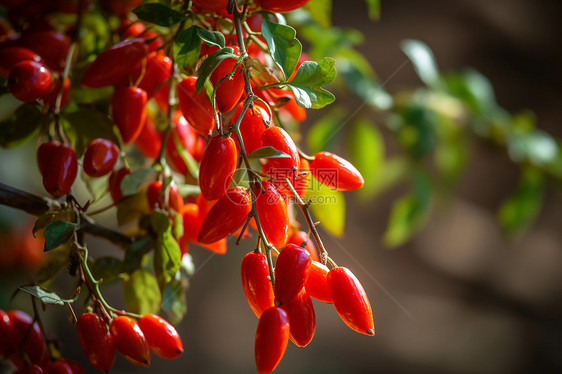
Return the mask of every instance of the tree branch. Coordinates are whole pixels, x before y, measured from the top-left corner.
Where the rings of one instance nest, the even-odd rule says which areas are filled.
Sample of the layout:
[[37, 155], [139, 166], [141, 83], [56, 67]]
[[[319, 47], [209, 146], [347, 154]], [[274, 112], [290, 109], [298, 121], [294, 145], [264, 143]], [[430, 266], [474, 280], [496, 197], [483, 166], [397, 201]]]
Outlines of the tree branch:
[[[40, 216], [46, 213], [50, 210], [59, 210], [65, 207], [66, 203], [38, 196], [12, 187], [4, 184], [0, 182], [0, 204], [14, 208], [25, 212], [34, 216]], [[80, 214], [81, 230], [94, 236], [101, 237], [113, 243], [122, 248], [125, 248], [131, 244], [132, 240], [121, 233], [99, 225], [94, 222], [91, 218]]]

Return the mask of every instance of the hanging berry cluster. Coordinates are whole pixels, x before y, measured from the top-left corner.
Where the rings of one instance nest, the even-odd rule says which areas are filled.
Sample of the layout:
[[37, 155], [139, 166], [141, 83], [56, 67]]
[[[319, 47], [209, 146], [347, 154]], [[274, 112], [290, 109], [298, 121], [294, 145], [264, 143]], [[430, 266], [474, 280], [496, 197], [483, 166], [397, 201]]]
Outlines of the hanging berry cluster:
[[[327, 57], [319, 62], [309, 61], [291, 27], [281, 23], [282, 13], [302, 7], [308, 0], [255, 0], [236, 3], [232, 0], [152, 2], [142, 4], [140, 0], [60, 1], [13, 0], [0, 2], [8, 10], [0, 40], [0, 71], [12, 100], [38, 118], [39, 140], [37, 162], [44, 188], [54, 199], [47, 213], [38, 218], [33, 231], [45, 235], [45, 251], [61, 251], [67, 255], [71, 276], [78, 276], [77, 296], [84, 284], [89, 293], [88, 310], [75, 319], [79, 341], [90, 364], [101, 373], [110, 371], [117, 352], [135, 365], [149, 366], [151, 352], [171, 360], [184, 352], [176, 329], [154, 313], [163, 308], [172, 322], [179, 322], [185, 312], [185, 291], [191, 271], [189, 247], [192, 243], [223, 255], [227, 249], [226, 240], [231, 234], [239, 239], [255, 237], [255, 249], [243, 258], [241, 272], [243, 289], [250, 306], [259, 319], [255, 340], [255, 359], [259, 374], [273, 371], [281, 359], [289, 340], [303, 348], [313, 339], [316, 322], [311, 297], [333, 305], [344, 323], [361, 334], [375, 335], [372, 310], [364, 290], [356, 276], [330, 259], [310, 214], [306, 198], [312, 178], [333, 190], [350, 191], [363, 187], [363, 177], [351, 163], [329, 151], [306, 155], [296, 143], [296, 125], [306, 119], [306, 108], [320, 108], [334, 101], [333, 95], [322, 87], [335, 79], [334, 61]], [[49, 353], [38, 324], [22, 312], [2, 312], [2, 329], [16, 344], [1, 347], [3, 356], [9, 357], [21, 372], [53, 372], [56, 365], [76, 366], [74, 362]], [[125, 249], [124, 260], [90, 257], [83, 235], [85, 231], [107, 237]], [[100, 283], [113, 277], [122, 277], [130, 311], [120, 311], [110, 306], [101, 293]], [[120, 225], [135, 224], [129, 236], [99, 228], [91, 217], [115, 207]], [[19, 288], [46, 304], [71, 305], [76, 298], [64, 299], [39, 284]], [[92, 192], [92, 198], [81, 202], [72, 189], [82, 181]], [[100, 23], [107, 26], [107, 35], [98, 30], [97, 36], [108, 41], [101, 47], [87, 38]], [[161, 298], [152, 303], [139, 303], [144, 296], [140, 286], [154, 290]], [[107, 191], [113, 201], [108, 206], [93, 209]], [[71, 14], [72, 24], [57, 23], [59, 13]], [[301, 212], [308, 228], [301, 231], [296, 215]], [[173, 307], [160, 301], [163, 294], [174, 301]]]

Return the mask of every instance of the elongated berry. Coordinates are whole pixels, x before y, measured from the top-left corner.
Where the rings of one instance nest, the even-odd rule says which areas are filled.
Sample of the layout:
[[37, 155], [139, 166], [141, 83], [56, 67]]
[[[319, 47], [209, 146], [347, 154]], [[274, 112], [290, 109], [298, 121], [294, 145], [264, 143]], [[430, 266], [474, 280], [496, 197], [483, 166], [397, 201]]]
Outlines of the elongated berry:
[[314, 160], [310, 162], [310, 169], [315, 178], [321, 183], [331, 188], [342, 191], [349, 191], [361, 188], [364, 184], [364, 179], [358, 170], [348, 161], [339, 156], [336, 155], [329, 152], [320, 152], [314, 155]]
[[139, 88], [133, 87], [119, 87], [114, 93], [111, 101], [112, 105], [112, 111], [113, 119], [119, 130], [124, 143], [127, 144], [136, 140], [142, 130], [146, 117], [146, 111], [147, 95], [145, 91]]
[[163, 136], [161, 132], [157, 130], [151, 118], [147, 114], [145, 122], [139, 135], [135, 141], [137, 147], [143, 155], [149, 158], [155, 159], [157, 157], [163, 142]]
[[13, 348], [10, 357], [16, 367], [21, 368], [24, 366], [24, 357], [27, 356], [30, 364], [37, 364], [41, 366], [45, 365], [49, 359], [49, 353], [40, 328], [38, 323], [34, 322], [31, 316], [24, 312], [19, 310], [14, 310], [6, 312], [13, 326]]
[[131, 174], [131, 170], [125, 167], [123, 167], [111, 173], [109, 180], [109, 188], [110, 194], [114, 203], [118, 202], [123, 198], [123, 194], [121, 188], [121, 183], [127, 175]]
[[235, 143], [232, 138], [218, 135], [210, 139], [206, 147], [200, 164], [199, 183], [203, 196], [208, 200], [214, 200], [218, 199], [224, 195], [232, 182], [237, 163], [238, 157]]
[[312, 297], [321, 301], [328, 303], [332, 303], [332, 297], [328, 286], [327, 279], [327, 275], [329, 270], [326, 266], [321, 263], [316, 261], [312, 261], [311, 266], [309, 271], [309, 275], [305, 283], [305, 288], [308, 294]]
[[312, 301], [304, 287], [293, 299], [281, 305], [281, 308], [286, 311], [289, 318], [290, 328], [290, 338], [293, 343], [299, 347], [306, 347], [312, 340], [315, 332], [316, 324], [316, 317]]
[[134, 319], [126, 316], [119, 316], [112, 320], [110, 327], [110, 332], [113, 337], [115, 346], [118, 352], [127, 360], [136, 365], [145, 367], [150, 365], [150, 351], [144, 335], [137, 323]]
[[204, 91], [197, 94], [195, 84], [197, 77], [189, 76], [182, 80], [177, 87], [177, 91], [180, 108], [184, 116], [197, 133], [203, 136], [207, 136], [211, 131], [215, 123], [213, 107], [211, 104]]
[[255, 340], [255, 358], [257, 370], [259, 374], [264, 374], [272, 372], [281, 360], [285, 352], [288, 343], [290, 332], [289, 318], [287, 314], [282, 308], [273, 306], [263, 312], [258, 323]]
[[244, 256], [241, 265], [241, 277], [244, 294], [249, 305], [257, 317], [259, 318], [265, 310], [274, 305], [274, 297], [272, 285], [269, 279], [270, 274], [267, 260], [264, 254], [259, 252], [250, 252]]
[[268, 181], [262, 181], [261, 188], [256, 185], [256, 202], [257, 212], [263, 230], [268, 241], [276, 248], [280, 248], [287, 244], [289, 227], [289, 218], [287, 209], [287, 205], [283, 198], [272, 183]]
[[[234, 108], [240, 99], [244, 91], [244, 84], [245, 86], [244, 76], [241, 72], [241, 64], [239, 65], [231, 78], [223, 80], [220, 85], [217, 86], [218, 82], [234, 70], [237, 62], [237, 58], [226, 58], [220, 63], [210, 76], [210, 80], [214, 87], [216, 87], [216, 100], [219, 110], [224, 113], [228, 112]], [[236, 46], [230, 46], [234, 49], [233, 54], [240, 56], [240, 49]], [[211, 48], [208, 53], [212, 53], [215, 51]]]
[[282, 303], [288, 302], [300, 292], [306, 281], [311, 264], [311, 257], [307, 250], [299, 246], [292, 244], [287, 244], [281, 251], [277, 259], [275, 266], [275, 277], [274, 290], [275, 298]]
[[288, 133], [279, 127], [272, 126], [263, 132], [262, 139], [263, 146], [270, 146], [288, 155], [290, 157], [282, 157], [268, 158], [266, 163], [263, 168], [264, 172], [282, 181], [286, 178], [292, 181], [296, 176], [298, 172], [300, 164], [300, 157], [296, 145]]
[[6, 312], [0, 309], [0, 357], [4, 357], [12, 351], [13, 347], [13, 339], [14, 329], [13, 324]]
[[371, 336], [375, 334], [373, 316], [371, 306], [364, 290], [361, 284], [351, 271], [343, 267], [338, 267], [330, 270], [327, 276], [327, 281], [336, 311], [342, 320], [352, 329], [360, 333]]
[[50, 70], [40, 63], [32, 60], [27, 60], [18, 63], [11, 69], [8, 79], [8, 87], [13, 96], [17, 99], [23, 102], [32, 102], [47, 95], [50, 91], [52, 86], [52, 76]]
[[100, 138], [98, 138], [91, 141], [87, 147], [84, 154], [83, 167], [85, 173], [93, 177], [99, 177], [110, 173], [115, 165], [117, 161], [119, 151], [116, 145], [111, 140]]
[[139, 320], [138, 324], [145, 336], [147, 342], [151, 350], [159, 356], [168, 359], [175, 359], [184, 351], [181, 339], [175, 328], [165, 320], [157, 315], [153, 314], [144, 314]]
[[[246, 111], [240, 123], [240, 131], [246, 152], [249, 155], [257, 149], [263, 147], [262, 136], [267, 126], [272, 122], [272, 114], [271, 110], [267, 104], [261, 101], [254, 101], [253, 106]], [[240, 115], [243, 107], [243, 103], [240, 103], [237, 108], [233, 117], [230, 124], [234, 124]], [[240, 153], [240, 148], [237, 136], [233, 133], [231, 136], [235, 141], [238, 150]]]
[[100, 372], [107, 373], [113, 366], [115, 358], [115, 347], [113, 337], [109, 331], [105, 321], [99, 315], [91, 313], [84, 313], [79, 317], [76, 325], [78, 338], [79, 342], [86, 357], [92, 366]]
[[202, 224], [198, 237], [198, 241], [206, 244], [215, 242], [226, 237], [240, 227], [244, 223], [247, 218], [252, 206], [251, 197], [247, 189], [241, 186], [237, 186], [228, 190], [217, 202], [211, 209]]
[[308, 232], [303, 231], [293, 230], [287, 242], [293, 244], [304, 247], [309, 253], [313, 261], [319, 261], [319, 259], [316, 247], [314, 244], [314, 240], [312, 236], [309, 236]]
[[77, 175], [77, 163], [76, 154], [70, 145], [63, 144], [58, 141], [50, 141], [41, 145], [38, 150], [38, 164], [43, 180], [43, 184], [47, 192], [57, 198], [68, 193]]

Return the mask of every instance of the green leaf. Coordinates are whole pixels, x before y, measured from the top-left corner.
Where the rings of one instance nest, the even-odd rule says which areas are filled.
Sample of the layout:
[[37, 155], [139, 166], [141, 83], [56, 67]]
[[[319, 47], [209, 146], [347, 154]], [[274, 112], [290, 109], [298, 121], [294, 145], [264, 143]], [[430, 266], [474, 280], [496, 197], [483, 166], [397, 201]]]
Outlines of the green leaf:
[[91, 270], [92, 270], [92, 273], [97, 280], [103, 279], [104, 282], [110, 281], [118, 278], [123, 271], [123, 262], [117, 258], [109, 256], [105, 256], [96, 259]]
[[471, 113], [478, 115], [483, 115], [489, 113], [497, 108], [497, 104], [493, 88], [490, 82], [486, 77], [475, 70], [470, 69], [461, 74], [450, 74], [445, 77], [445, 81], [448, 91], [454, 96], [460, 99], [467, 106]]
[[313, 177], [311, 177], [309, 187], [306, 198], [311, 201], [310, 208], [316, 220], [320, 221], [321, 225], [329, 232], [335, 236], [340, 236], [343, 234], [345, 225], [346, 205], [344, 194], [339, 191], [330, 189], [330, 188], [320, 183]]
[[124, 177], [121, 183], [121, 189], [123, 196], [134, 195], [138, 190], [139, 186], [150, 173], [154, 171], [153, 168], [147, 168], [145, 169], [139, 169], [129, 174]]
[[[0, 122], [0, 146], [4, 148], [13, 148], [22, 144], [32, 136], [39, 127], [47, 124], [49, 120], [47, 116], [42, 114], [40, 110], [33, 104], [27, 103], [19, 106], [5, 119]], [[7, 111], [10, 111], [13, 103], [6, 103], [6, 97], [10, 97], [12, 95], [4, 95], [0, 97], [0, 105], [4, 104], [8, 107]]]
[[401, 198], [394, 204], [384, 236], [384, 243], [392, 248], [403, 244], [421, 229], [427, 218], [430, 205], [431, 193], [431, 189], [430, 182], [427, 175], [419, 169], [414, 177], [414, 185], [412, 193]]
[[169, 27], [177, 24], [183, 21], [186, 17], [182, 14], [177, 11], [159, 3], [148, 3], [146, 4], [142, 4], [133, 10], [133, 13], [137, 15], [138, 18], [144, 21], [166, 27]]
[[271, 22], [263, 18], [261, 30], [263, 35], [268, 45], [271, 55], [283, 72], [286, 80], [291, 76], [297, 64], [301, 54], [302, 49], [302, 45], [296, 38], [296, 30], [289, 26]]
[[401, 48], [411, 61], [418, 76], [427, 86], [437, 89], [441, 88], [441, 81], [434, 55], [430, 48], [423, 42], [416, 40], [408, 39], [410, 40], [404, 40], [401, 44]]
[[218, 66], [222, 61], [228, 58], [233, 58], [237, 59], [239, 57], [233, 54], [234, 49], [227, 47], [218, 50], [210, 55], [204, 60], [199, 69], [199, 74], [198, 78], [196, 82], [196, 93], [199, 94], [203, 88], [207, 79]]
[[62, 269], [68, 269], [71, 245], [66, 245], [50, 251], [44, 254], [46, 259], [34, 278], [34, 281], [41, 285], [45, 285], [49, 283]]
[[320, 24], [323, 28], [328, 29], [332, 26], [332, 0], [310, 0], [303, 8], [309, 12], [311, 18]]
[[287, 158], [291, 157], [289, 155], [270, 146], [266, 146], [257, 149], [251, 153], [248, 157], [249, 159], [272, 158]]
[[160, 308], [161, 300], [161, 296], [157, 280], [151, 273], [143, 269], [138, 269], [131, 274], [127, 280], [123, 283], [123, 289], [124, 299], [128, 309], [134, 313], [140, 314], [157, 313]]
[[325, 56], [319, 63], [312, 61], [306, 61], [301, 64], [293, 80], [287, 84], [291, 89], [295, 95], [296, 100], [299, 105], [308, 108], [319, 109], [335, 101], [335, 96], [321, 87], [333, 81], [336, 75], [335, 60]]
[[123, 270], [128, 273], [132, 273], [136, 270], [140, 268], [142, 265], [143, 258], [148, 252], [154, 248], [154, 243], [151, 239], [147, 238], [143, 238], [134, 242], [128, 246], [125, 252], [125, 257], [123, 263]]
[[164, 234], [169, 228], [170, 230], [170, 223], [168, 218], [164, 213], [156, 211], [153, 211], [150, 215], [150, 220], [151, 226], [153, 229], [157, 234]]
[[184, 290], [179, 282], [173, 282], [166, 285], [163, 292], [162, 299], [162, 307], [167, 314], [169, 319], [169, 322], [174, 325], [179, 324], [187, 312], [187, 303]]
[[60, 211], [50, 212], [46, 213], [39, 217], [37, 219], [34, 224], [33, 231], [34, 236], [37, 231], [45, 228], [47, 225], [56, 220], [59, 220], [72, 222], [76, 221], [76, 216], [73, 210], [66, 210]]
[[503, 202], [498, 211], [498, 219], [503, 229], [508, 235], [512, 235], [529, 226], [536, 218], [543, 204], [545, 185], [545, 180], [543, 174], [538, 170], [531, 168], [527, 168], [522, 171], [521, 176], [515, 191]]
[[64, 305], [65, 301], [60, 297], [56, 294], [42, 287], [38, 286], [21, 286], [17, 288], [35, 297], [40, 300], [43, 304], [58, 305]]
[[130, 195], [120, 201], [117, 208], [117, 222], [119, 226], [123, 226], [135, 221], [144, 214], [145, 214], [149, 211], [148, 207], [148, 203], [145, 191], [142, 190], [132, 195]]
[[380, 0], [366, 0], [366, 3], [368, 7], [369, 14], [369, 18], [373, 20], [376, 20], [380, 19]]
[[75, 232], [79, 227], [79, 225], [75, 223], [70, 222], [61, 220], [55, 220], [47, 225], [44, 230], [45, 244], [44, 251], [48, 251], [56, 248], [68, 242], [73, 236]]
[[156, 243], [154, 262], [154, 269], [161, 289], [164, 289], [166, 284], [168, 284], [174, 277], [180, 268], [181, 264], [181, 251], [178, 243], [171, 233], [171, 227], [168, 227], [168, 230], [159, 236]]
[[343, 127], [342, 125], [346, 117], [346, 112], [343, 108], [338, 106], [329, 111], [327, 114], [312, 125], [307, 135], [308, 150], [312, 154], [325, 150], [329, 150], [338, 138], [338, 135]]
[[189, 66], [193, 66], [200, 56], [201, 48], [201, 41], [203, 41], [210, 45], [214, 45], [223, 48], [225, 44], [225, 36], [220, 32], [207, 30], [197, 26], [192, 26], [184, 30], [178, 35], [173, 47], [173, 54], [175, 61], [180, 67]]
[[508, 151], [512, 160], [516, 162], [527, 160], [534, 165], [539, 166], [543, 166], [553, 161], [557, 158], [560, 151], [556, 142], [550, 134], [540, 130], [534, 130], [524, 134], [512, 134], [508, 139]]
[[89, 107], [79, 107], [77, 111], [68, 113], [64, 113], [64, 120], [63, 122], [65, 133], [73, 145], [79, 159], [80, 158], [88, 144], [93, 140], [97, 138], [103, 138], [111, 140], [116, 144], [120, 144], [112, 122], [108, 116], [93, 108]]
[[373, 123], [365, 119], [359, 119], [353, 126], [348, 138], [349, 144], [348, 148], [350, 156], [350, 160], [355, 167], [360, 171], [364, 179], [366, 188], [375, 183], [378, 178], [385, 177], [380, 174], [384, 160], [384, 144], [382, 136]]

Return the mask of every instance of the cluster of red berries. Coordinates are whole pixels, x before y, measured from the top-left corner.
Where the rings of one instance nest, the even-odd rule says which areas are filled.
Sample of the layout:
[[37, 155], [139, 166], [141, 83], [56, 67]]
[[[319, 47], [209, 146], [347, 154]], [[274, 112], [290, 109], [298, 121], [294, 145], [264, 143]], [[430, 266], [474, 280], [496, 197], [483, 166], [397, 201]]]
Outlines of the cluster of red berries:
[[150, 365], [150, 351], [165, 359], [174, 359], [183, 353], [183, 346], [179, 335], [174, 327], [162, 318], [154, 314], [145, 314], [137, 321], [129, 316], [119, 316], [111, 320], [109, 328], [104, 319], [95, 313], [84, 313], [78, 319], [76, 327], [80, 344], [88, 360], [95, 369], [104, 373], [108, 373], [114, 363], [116, 350], [126, 359], [136, 365], [145, 367]]
[[0, 357], [4, 357], [9, 358], [16, 368], [15, 374], [85, 374], [85, 370], [74, 360], [67, 358], [60, 358], [53, 360], [50, 354], [42, 332], [37, 321], [23, 311], [17, 310], [6, 311], [0, 310]]
[[275, 283], [272, 290], [268, 265], [265, 255], [259, 252], [250, 252], [242, 259], [241, 272], [242, 284], [247, 301], [259, 320], [255, 341], [255, 356], [258, 373], [268, 373], [274, 370], [284, 354], [289, 339], [298, 347], [307, 346], [313, 338], [316, 327], [315, 313], [311, 297], [327, 303], [333, 303], [338, 314], [349, 327], [357, 332], [371, 336], [375, 334], [372, 310], [364, 289], [358, 280], [346, 267], [335, 267], [330, 270], [320, 262], [312, 260], [310, 253], [304, 248], [294, 244], [288, 244], [281, 250], [276, 262], [274, 274]]

